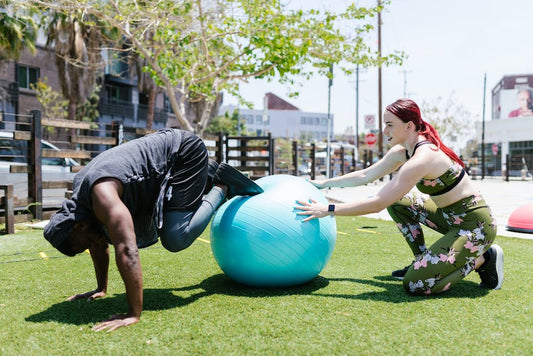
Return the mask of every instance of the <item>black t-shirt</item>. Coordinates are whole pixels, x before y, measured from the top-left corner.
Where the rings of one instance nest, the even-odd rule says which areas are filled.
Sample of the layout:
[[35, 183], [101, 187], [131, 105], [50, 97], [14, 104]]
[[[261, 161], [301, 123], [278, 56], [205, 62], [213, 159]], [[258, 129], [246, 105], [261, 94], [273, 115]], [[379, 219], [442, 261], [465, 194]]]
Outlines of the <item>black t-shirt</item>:
[[178, 156], [179, 151], [186, 141], [198, 138], [190, 132], [172, 129], [164, 129], [157, 132], [112, 148], [103, 152], [96, 157], [74, 177], [73, 198], [77, 205], [77, 209], [85, 209], [92, 214], [91, 203], [91, 189], [98, 180], [105, 178], [116, 178], [122, 183], [123, 189], [122, 201], [131, 213], [134, 224], [138, 247], [145, 247], [157, 242], [157, 230], [154, 220], [154, 215], [160, 193], [165, 189], [165, 178]]

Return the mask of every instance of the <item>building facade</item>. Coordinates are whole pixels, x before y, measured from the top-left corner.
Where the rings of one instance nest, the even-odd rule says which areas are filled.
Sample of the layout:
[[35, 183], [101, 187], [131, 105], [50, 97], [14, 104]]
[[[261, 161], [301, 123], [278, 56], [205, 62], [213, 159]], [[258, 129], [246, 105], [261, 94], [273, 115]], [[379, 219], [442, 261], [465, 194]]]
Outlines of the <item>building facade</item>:
[[495, 86], [492, 90], [491, 118], [484, 123], [478, 123], [476, 129], [477, 139], [480, 143], [484, 134], [486, 165], [488, 171], [496, 174], [506, 171], [507, 156], [518, 157], [523, 164], [521, 169], [519, 164], [509, 168], [512, 175], [518, 175], [525, 169], [524, 164], [530, 171], [533, 167], [533, 74], [524, 74], [522, 75], [512, 75], [504, 76]]
[[[263, 102], [263, 109], [250, 109], [229, 105], [222, 106], [219, 110], [219, 115], [223, 115], [227, 112], [231, 115], [236, 109], [239, 113], [239, 117], [245, 124], [247, 134], [255, 135], [264, 135], [271, 132], [272, 137], [280, 137], [294, 139], [302, 139], [310, 142], [313, 141], [318, 142], [327, 140], [328, 134], [328, 115], [323, 113], [306, 112], [302, 111], [297, 107], [282, 99], [272, 93], [266, 93]], [[330, 115], [331, 124], [329, 132], [331, 140], [333, 136], [334, 120], [333, 115]]]
[[[0, 110], [4, 118], [0, 128], [8, 128], [8, 121], [14, 121], [14, 115], [26, 114], [33, 110], [41, 110], [41, 105], [38, 100], [36, 91], [31, 88], [31, 84], [35, 84], [40, 80], [45, 81], [55, 92], [60, 92], [60, 86], [54, 51], [38, 45], [35, 55], [26, 50], [22, 52], [19, 59], [0, 62]], [[147, 107], [147, 98], [145, 94], [138, 91], [136, 78], [123, 74], [128, 72], [128, 68], [121, 68], [117, 71], [117, 66], [110, 63], [103, 68], [102, 73], [97, 82], [101, 86], [98, 107], [99, 115], [98, 124], [104, 127], [114, 122], [122, 122], [125, 127], [146, 128]], [[175, 120], [163, 94], [159, 93], [156, 98], [156, 102], [152, 129], [158, 129], [166, 127], [168, 123], [172, 124]], [[126, 65], [123, 61], [121, 65]]]

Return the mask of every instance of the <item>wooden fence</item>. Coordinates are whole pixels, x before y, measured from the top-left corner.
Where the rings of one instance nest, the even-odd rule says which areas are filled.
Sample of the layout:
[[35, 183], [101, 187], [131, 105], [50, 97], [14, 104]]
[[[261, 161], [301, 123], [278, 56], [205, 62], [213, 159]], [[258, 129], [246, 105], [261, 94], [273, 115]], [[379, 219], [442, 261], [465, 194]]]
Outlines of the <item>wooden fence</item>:
[[[40, 220], [48, 218], [59, 207], [59, 203], [49, 206], [43, 206], [43, 190], [46, 197], [47, 191], [56, 190], [65, 191], [65, 196], [69, 198], [72, 188], [72, 179], [60, 180], [43, 180], [42, 164], [43, 160], [56, 158], [76, 160], [81, 165], [74, 165], [64, 168], [70, 171], [72, 177], [86, 164], [104, 150], [151, 132], [145, 129], [127, 127], [121, 122], [103, 124], [87, 122], [42, 118], [40, 111], [33, 111], [28, 115], [5, 115], [0, 112], [0, 128], [5, 137], [9, 136], [12, 140], [24, 142], [25, 151], [20, 157], [25, 165], [10, 165], [10, 173], [23, 173], [27, 175], [27, 196], [16, 196], [10, 184], [4, 184], [0, 176], [0, 211], [6, 224], [5, 233], [12, 233], [14, 223], [33, 219]], [[326, 170], [326, 160], [316, 155], [318, 150], [315, 144], [302, 144], [292, 140], [290, 147], [282, 147], [281, 143], [274, 139], [270, 135], [260, 136], [227, 136], [219, 133], [218, 135], [205, 135], [203, 139], [211, 158], [219, 162], [227, 162], [253, 179], [275, 174], [309, 175], [313, 180], [317, 174], [324, 174]], [[346, 160], [346, 151], [342, 147], [333, 152], [331, 157], [332, 173], [344, 174], [355, 169], [356, 153], [352, 151], [353, 160]], [[42, 149], [43, 139], [60, 149]], [[7, 159], [9, 155], [2, 156], [0, 149], [0, 159]]]

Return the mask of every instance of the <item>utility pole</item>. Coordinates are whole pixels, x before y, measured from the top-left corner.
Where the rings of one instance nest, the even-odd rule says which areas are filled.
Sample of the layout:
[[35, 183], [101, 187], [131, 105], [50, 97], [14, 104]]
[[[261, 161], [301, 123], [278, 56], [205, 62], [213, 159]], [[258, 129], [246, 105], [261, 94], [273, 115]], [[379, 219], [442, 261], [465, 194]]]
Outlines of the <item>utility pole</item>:
[[481, 141], [482, 167], [482, 174], [481, 179], [483, 180], [485, 177], [485, 107], [486, 85], [486, 72], [484, 75], [483, 96], [483, 100], [482, 121], [482, 137]]
[[[378, 64], [378, 121], [379, 125], [378, 142], [379, 157], [380, 159], [384, 156], [383, 147], [383, 143], [382, 120], [382, 79], [381, 64]], [[381, 59], [381, 8], [378, 11], [378, 55], [379, 59]], [[378, 7], [381, 7], [381, 0], [378, 0]]]
[[330, 75], [328, 82], [328, 103], [327, 116], [328, 128], [327, 132], [326, 161], [326, 178], [330, 179], [331, 175], [331, 153], [330, 146], [332, 127], [331, 129], [332, 122], [330, 113], [331, 101], [331, 90], [333, 78], [333, 64], [330, 64], [330, 69], [329, 67]]
[[356, 105], [355, 126], [355, 143], [358, 154], [359, 154], [359, 64], [357, 64], [356, 69]]

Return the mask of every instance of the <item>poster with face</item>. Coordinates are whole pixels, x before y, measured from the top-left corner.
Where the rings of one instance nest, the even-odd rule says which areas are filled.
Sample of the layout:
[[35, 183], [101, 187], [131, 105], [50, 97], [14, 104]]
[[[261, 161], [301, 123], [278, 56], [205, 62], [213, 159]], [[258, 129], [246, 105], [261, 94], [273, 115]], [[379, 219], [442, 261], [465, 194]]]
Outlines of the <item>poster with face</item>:
[[502, 90], [500, 94], [500, 98], [501, 114], [502, 118], [511, 118], [520, 117], [533, 116], [533, 88], [527, 87], [522, 88], [506, 90]]

